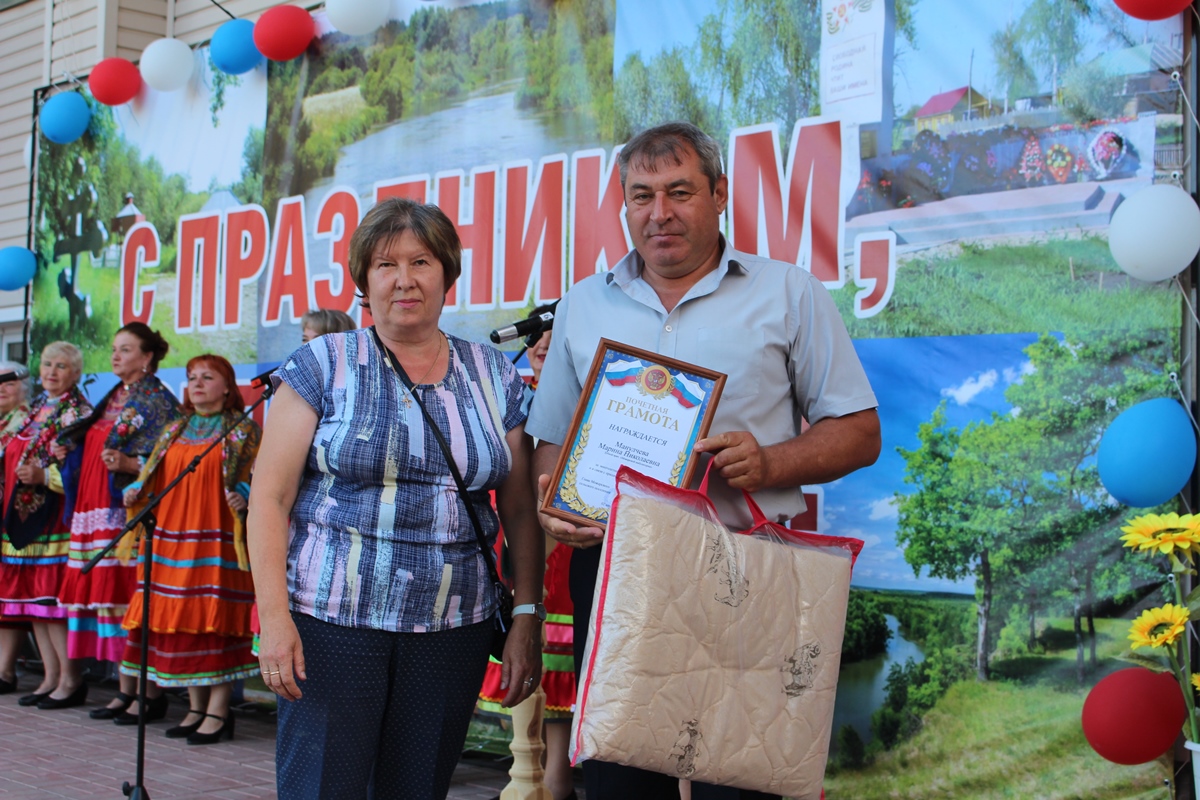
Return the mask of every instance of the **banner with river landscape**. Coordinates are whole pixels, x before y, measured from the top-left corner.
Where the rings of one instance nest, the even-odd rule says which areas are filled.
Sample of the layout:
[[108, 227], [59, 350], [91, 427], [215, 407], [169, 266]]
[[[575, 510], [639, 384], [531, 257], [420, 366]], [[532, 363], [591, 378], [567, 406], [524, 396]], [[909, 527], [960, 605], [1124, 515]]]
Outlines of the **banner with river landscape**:
[[[636, 131], [667, 119], [691, 119], [723, 143], [731, 196], [724, 229], [731, 244], [812, 270], [832, 291], [879, 397], [885, 448], [876, 466], [809, 492], [812, 509], [796, 526], [867, 541], [855, 573], [826, 790], [829, 798], [1158, 797], [1169, 764], [1118, 767], [1095, 756], [1082, 737], [1078, 716], [1089, 687], [1123, 663], [1128, 622], [1139, 608], [1164, 600], [1162, 573], [1147, 559], [1126, 556], [1117, 529], [1131, 513], [1103, 491], [1094, 468], [1098, 437], [1116, 414], [1138, 401], [1176, 393], [1167, 375], [1180, 363], [1181, 303], [1171, 284], [1140, 284], [1117, 269], [1107, 246], [1108, 219], [1121, 200], [1150, 183], [1175, 180], [1183, 164], [1183, 104], [1169, 74], [1184, 62], [1182, 19], [1138, 23], [1108, 4], [1021, 0], [1006, 4], [951, 0], [535, 0], [488, 2], [395, 0], [391, 22], [370, 36], [345, 37], [317, 15], [319, 35], [302, 58], [232, 78], [210, 68], [205, 47], [197, 50], [197, 74], [183, 93], [147, 93], [115, 111], [99, 106], [89, 135], [68, 147], [39, 141], [32, 353], [56, 338], [83, 343], [93, 399], [109, 386], [108, 341], [121, 322], [140, 318], [169, 336], [166, 381], [181, 388], [186, 358], [208, 350], [228, 355], [245, 379], [283, 360], [300, 341], [299, 316], [309, 308], [334, 307], [359, 315], [345, 265], [349, 238], [361, 215], [379, 198], [400, 194], [438, 203], [457, 224], [465, 246], [464, 271], [441, 319], [445, 330], [477, 341], [628, 252], [614, 151]], [[471, 739], [482, 748], [501, 730], [481, 721]]]

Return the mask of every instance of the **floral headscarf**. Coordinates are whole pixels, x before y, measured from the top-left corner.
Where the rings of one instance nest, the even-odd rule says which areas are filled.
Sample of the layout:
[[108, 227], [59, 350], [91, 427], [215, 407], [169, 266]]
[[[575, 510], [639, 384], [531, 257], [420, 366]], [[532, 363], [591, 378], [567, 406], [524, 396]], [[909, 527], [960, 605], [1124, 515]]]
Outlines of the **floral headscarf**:
[[[124, 407], [105, 440], [105, 447], [135, 457], [149, 455], [166, 424], [179, 418], [180, 408], [177, 400], [156, 375], [150, 374], [133, 384]], [[74, 448], [67, 458], [62, 468], [67, 510], [73, 509], [78, 487], [82, 461], [83, 444], [88, 430], [102, 417], [111, 398], [123, 386], [118, 382], [92, 410], [77, 422], [61, 431], [59, 438], [63, 444], [73, 444]], [[113, 503], [119, 507], [124, 489], [133, 481], [134, 475], [127, 473], [114, 472], [109, 474], [109, 487]]]

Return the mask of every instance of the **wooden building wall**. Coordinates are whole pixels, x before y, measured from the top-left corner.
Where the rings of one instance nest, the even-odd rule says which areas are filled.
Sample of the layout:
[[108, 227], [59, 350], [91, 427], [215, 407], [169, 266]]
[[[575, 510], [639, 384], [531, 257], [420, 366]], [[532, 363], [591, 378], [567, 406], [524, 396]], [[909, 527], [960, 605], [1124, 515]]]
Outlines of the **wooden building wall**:
[[[11, 5], [0, 3], [0, 206], [0, 247], [27, 244], [28, 204], [31, 177], [26, 166], [34, 113], [33, 98], [36, 89], [75, 77], [83, 81], [96, 63], [104, 57], [117, 56], [136, 62], [149, 42], [170, 34], [192, 45], [204, 43], [228, 16], [209, 0], [27, 0]], [[12, 322], [14, 308], [24, 305], [24, 292], [0, 292], [0, 345], [10, 338], [4, 327]], [[253, 20], [278, 2], [267, 0], [230, 0], [221, 4], [236, 16]]]

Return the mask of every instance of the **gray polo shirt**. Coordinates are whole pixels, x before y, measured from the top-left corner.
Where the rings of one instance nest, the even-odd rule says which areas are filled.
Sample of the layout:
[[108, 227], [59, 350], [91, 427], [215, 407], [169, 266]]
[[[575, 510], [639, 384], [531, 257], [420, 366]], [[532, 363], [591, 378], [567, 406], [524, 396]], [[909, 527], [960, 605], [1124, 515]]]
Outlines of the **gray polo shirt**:
[[[526, 427], [527, 432], [540, 439], [562, 445], [600, 338], [607, 338], [725, 373], [728, 378], [709, 434], [746, 429], [765, 447], [799, 435], [802, 416], [811, 423], [877, 407], [877, 402], [834, 302], [820, 282], [800, 267], [732, 250], [722, 238], [722, 255], [718, 267], [692, 287], [671, 312], [666, 311], [653, 288], [640, 277], [644, 262], [635, 249], [607, 273], [591, 276], [570, 289], [556, 308], [552, 340]], [[801, 488], [761, 490], [753, 496], [769, 519], [785, 521], [805, 510]], [[714, 474], [710, 492], [723, 521], [734, 530], [748, 527], [751, 519], [739, 494]], [[708, 456], [695, 473], [697, 484]]]

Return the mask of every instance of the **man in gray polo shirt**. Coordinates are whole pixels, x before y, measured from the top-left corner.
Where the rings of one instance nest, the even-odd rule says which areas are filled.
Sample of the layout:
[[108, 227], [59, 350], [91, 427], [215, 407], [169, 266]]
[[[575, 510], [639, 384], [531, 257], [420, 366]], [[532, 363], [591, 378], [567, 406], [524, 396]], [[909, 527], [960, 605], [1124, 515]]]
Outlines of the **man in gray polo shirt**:
[[[728, 377], [709, 435], [696, 446], [715, 460], [710, 491], [723, 522], [733, 530], [749, 527], [750, 520], [738, 490], [750, 491], [769, 519], [785, 521], [805, 510], [800, 486], [829, 482], [874, 462], [881, 450], [877, 403], [835, 305], [822, 284], [797, 266], [734, 251], [719, 232], [719, 219], [726, 206], [728, 188], [716, 142], [691, 124], [671, 123], [639, 133], [618, 155], [628, 226], [635, 248], [609, 272], [584, 279], [560, 300], [555, 316], [554, 333], [526, 430], [540, 440], [532, 465], [544, 495], [600, 338], [607, 338], [725, 373]], [[575, 607], [575, 646], [577, 669], [583, 653], [603, 532], [542, 515], [541, 523], [549, 535], [576, 548], [571, 565], [571, 594]], [[590, 761], [584, 764], [588, 800], [659, 800], [677, 791], [675, 778], [617, 765]], [[763, 797], [755, 792], [693, 785], [694, 800]], [[801, 434], [801, 417], [810, 426]]]

